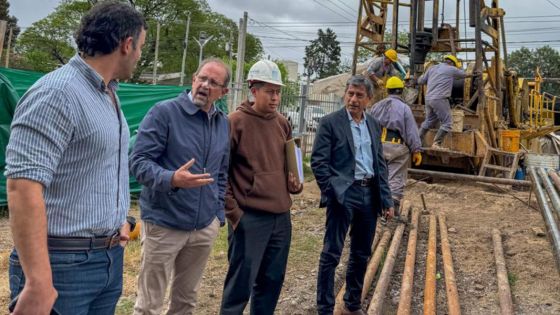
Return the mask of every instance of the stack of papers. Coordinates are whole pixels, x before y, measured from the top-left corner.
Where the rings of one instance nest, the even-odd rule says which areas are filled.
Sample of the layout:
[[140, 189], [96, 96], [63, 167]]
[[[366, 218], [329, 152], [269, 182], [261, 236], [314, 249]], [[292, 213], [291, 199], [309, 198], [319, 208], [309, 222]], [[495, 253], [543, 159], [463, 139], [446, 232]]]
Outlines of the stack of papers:
[[288, 171], [290, 172], [299, 178], [299, 182], [302, 183], [304, 182], [303, 159], [301, 148], [301, 138], [292, 138], [286, 142], [286, 155]]

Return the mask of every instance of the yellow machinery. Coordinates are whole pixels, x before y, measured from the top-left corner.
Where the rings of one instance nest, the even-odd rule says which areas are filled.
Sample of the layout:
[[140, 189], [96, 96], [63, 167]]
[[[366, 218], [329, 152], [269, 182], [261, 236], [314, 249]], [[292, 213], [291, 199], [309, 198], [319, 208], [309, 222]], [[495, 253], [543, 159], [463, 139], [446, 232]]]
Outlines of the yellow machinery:
[[[504, 135], [519, 134], [521, 146], [529, 149], [531, 140], [560, 129], [554, 125], [554, 107], [557, 97], [541, 92], [542, 77], [539, 70], [533, 81], [518, 78], [516, 72], [508, 67], [504, 22], [505, 11], [499, 7], [499, 0], [467, 0], [469, 14], [467, 22], [474, 32], [474, 36], [467, 38], [460, 37], [459, 26], [462, 0], [432, 0], [432, 11], [430, 28], [425, 25], [425, 0], [362, 0], [358, 18], [356, 42], [353, 67], [355, 73], [357, 50], [362, 47], [373, 52], [381, 45], [409, 55], [410, 59], [410, 73], [417, 78], [425, 71], [426, 55], [431, 52], [458, 55], [468, 53], [475, 58], [465, 63], [467, 75], [474, 72], [483, 73], [482, 79], [469, 78], [455, 82], [451, 103], [458, 109], [463, 110], [463, 131], [452, 132], [443, 142], [449, 151], [432, 150], [429, 147], [435, 133], [429, 132], [425, 139], [425, 166], [441, 166], [471, 170], [478, 169], [488, 151], [511, 150], [509, 139], [504, 140]], [[398, 43], [399, 10], [405, 7], [409, 13], [409, 44]], [[419, 124], [424, 120], [424, 103], [422, 90], [409, 102]], [[444, 5], [448, 5], [454, 3], [456, 13], [454, 25], [438, 21]], [[387, 21], [388, 15], [392, 15], [391, 37], [386, 40]], [[518, 129], [519, 133], [510, 131]]]

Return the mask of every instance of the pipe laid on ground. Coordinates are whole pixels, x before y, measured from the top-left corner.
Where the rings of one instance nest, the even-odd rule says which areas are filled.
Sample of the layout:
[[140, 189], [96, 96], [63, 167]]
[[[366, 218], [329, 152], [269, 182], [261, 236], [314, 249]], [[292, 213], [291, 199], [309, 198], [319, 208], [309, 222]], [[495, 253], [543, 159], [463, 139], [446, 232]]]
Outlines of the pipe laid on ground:
[[443, 172], [423, 170], [419, 169], [409, 169], [408, 173], [412, 175], [425, 176], [429, 176], [431, 177], [445, 179], [461, 181], [469, 181], [490, 183], [506, 185], [526, 186], [530, 186], [532, 185], [530, 181], [499, 178], [481, 176], [473, 175], [459, 174]]
[[368, 294], [382, 259], [388, 244], [391, 237], [391, 231], [387, 229], [384, 233], [373, 255], [368, 264], [366, 272], [362, 291], [361, 298], [362, 303], [363, 303]]
[[447, 296], [448, 314], [451, 315], [460, 315], [461, 313], [459, 298], [453, 265], [451, 250], [448, 238], [446, 222], [445, 216], [438, 214], [439, 223], [441, 244], [441, 248], [443, 260], [444, 272], [445, 280], [445, 284]]
[[[367, 280], [369, 274], [369, 284], [367, 288], [368, 291], [372, 281], [375, 276], [378, 266], [380, 263], [382, 256], [389, 241], [391, 234], [390, 230], [386, 230], [383, 235], [383, 239], [379, 235], [382, 233], [375, 233], [374, 239], [372, 245], [372, 250], [374, 253], [368, 265], [368, 269], [365, 276], [364, 285], [364, 289], [365, 291]], [[346, 284], [344, 280], [344, 283], [336, 295], [335, 304], [333, 315], [340, 315], [342, 314], [344, 302], [343, 299], [346, 289]], [[375, 266], [372, 266], [373, 271], [370, 271], [370, 265], [376, 258]], [[377, 252], [380, 246], [384, 246], [379, 250], [382, 251], [378, 254]], [[382, 231], [379, 223], [376, 228]], [[379, 243], [379, 246], [376, 245]]]
[[510, 315], [514, 314], [513, 310], [513, 306], [507, 271], [503, 252], [503, 248], [501, 235], [499, 229], [493, 229], [492, 234], [494, 249], [494, 254], [496, 263], [496, 267], [498, 284], [498, 293], [500, 305], [501, 312], [499, 313], [502, 315]]
[[548, 174], [554, 183], [555, 186], [558, 191], [560, 191], [560, 178], [557, 173], [553, 170], [549, 170], [548, 173]]
[[437, 234], [436, 216], [432, 214], [430, 217], [429, 227], [428, 248], [428, 253], [426, 263], [425, 288], [424, 289], [424, 306], [423, 304], [424, 315], [436, 315], [436, 240]]
[[411, 227], [409, 231], [409, 237], [404, 271], [401, 286], [399, 303], [397, 313], [397, 315], [409, 315], [411, 312], [411, 306], [413, 282], [415, 265], [417, 241], [417, 236], [419, 217], [420, 210], [419, 212], [416, 208], [413, 212], [412, 217]]
[[554, 186], [547, 173], [544, 169], [545, 168], [540, 168], [537, 170], [538, 174], [542, 180], [543, 185], [542, 186], [547, 192], [550, 201], [554, 209], [559, 216], [560, 214], [560, 197]]
[[[560, 191], [560, 178], [557, 173], [553, 170], [549, 170], [548, 173], [549, 176], [552, 181], [553, 182], [556, 189], [552, 189], [556, 192], [556, 196], [558, 196], [558, 191]], [[560, 208], [556, 208], [555, 206], [555, 210], [557, 211], [557, 214], [560, 218]]]
[[[379, 278], [367, 312], [368, 315], [380, 315], [381, 313], [384, 300], [389, 284], [394, 265], [397, 257], [400, 244], [405, 227], [405, 223], [400, 223], [395, 230], [393, 238], [390, 246]], [[407, 202], [404, 204], [401, 216], [405, 219], [409, 218], [407, 217], [410, 207]]]
[[560, 272], [560, 233], [557, 222], [555, 222], [554, 216], [547, 200], [546, 195], [540, 183], [540, 179], [534, 167], [529, 168], [529, 173], [532, 178], [534, 183], [535, 193], [538, 202], [541, 209], [541, 213], [544, 219], [547, 229], [552, 245], [554, 251], [556, 264], [559, 272]]

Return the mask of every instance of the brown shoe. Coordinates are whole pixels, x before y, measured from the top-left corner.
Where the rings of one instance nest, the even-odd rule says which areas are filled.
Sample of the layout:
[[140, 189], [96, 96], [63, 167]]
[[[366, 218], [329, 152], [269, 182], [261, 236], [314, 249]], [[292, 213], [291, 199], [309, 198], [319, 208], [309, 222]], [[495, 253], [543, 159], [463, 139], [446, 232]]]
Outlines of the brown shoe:
[[343, 306], [341, 315], [365, 315], [365, 311], [364, 313], [362, 309], [361, 309], [354, 311], [349, 311], [346, 306]]

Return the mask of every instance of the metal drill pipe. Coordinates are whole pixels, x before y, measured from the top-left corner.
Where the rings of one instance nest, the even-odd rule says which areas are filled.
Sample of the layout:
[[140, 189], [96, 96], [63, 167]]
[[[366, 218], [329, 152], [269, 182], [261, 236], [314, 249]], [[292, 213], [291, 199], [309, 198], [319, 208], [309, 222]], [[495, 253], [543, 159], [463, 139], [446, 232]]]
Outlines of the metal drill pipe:
[[493, 229], [492, 234], [494, 249], [494, 254], [496, 263], [496, 267], [498, 284], [498, 294], [500, 303], [501, 315], [510, 315], [514, 314], [513, 310], [513, 306], [508, 278], [507, 270], [504, 257], [502, 241], [500, 231], [497, 229]]
[[451, 251], [451, 247], [449, 243], [447, 229], [446, 220], [443, 215], [439, 214], [438, 217], [439, 221], [440, 235], [440, 242], [443, 260], [444, 271], [446, 292], [447, 293], [448, 315], [460, 315], [461, 313], [458, 291], [457, 290], [457, 284], [454, 270], [453, 265], [453, 261]]
[[417, 209], [413, 210], [411, 228], [409, 231], [409, 237], [404, 271], [401, 286], [400, 296], [397, 315], [409, 315], [411, 312], [411, 305], [414, 274], [416, 254], [418, 224], [420, 211]]
[[[382, 308], [391, 277], [404, 231], [406, 224], [401, 223], [396, 228], [379, 278], [367, 312], [368, 315], [378, 315], [382, 314]], [[411, 207], [407, 205], [403, 209], [402, 216], [407, 219], [410, 208]]]
[[458, 174], [445, 172], [431, 171], [419, 169], [409, 169], [408, 173], [412, 175], [424, 176], [428, 176], [436, 178], [447, 179], [451, 180], [464, 181], [481, 182], [498, 184], [505, 185], [511, 185], [526, 186], [528, 187], [532, 185], [530, 181], [499, 178], [487, 177], [474, 175]]
[[428, 252], [426, 260], [426, 273], [425, 277], [424, 300], [423, 311], [424, 315], [436, 315], [436, 256], [437, 228], [436, 215], [430, 215], [429, 229], [428, 246]]
[[555, 221], [554, 216], [547, 200], [545, 192], [540, 183], [540, 179], [534, 167], [529, 168], [529, 174], [533, 180], [535, 192], [541, 211], [543, 217], [549, 234], [553, 249], [558, 270], [560, 273], [560, 233], [557, 222]]
[[543, 187], [547, 192], [552, 205], [557, 214], [560, 216], [560, 197], [557, 192], [553, 185], [544, 168], [539, 168], [537, 171], [543, 182]]

